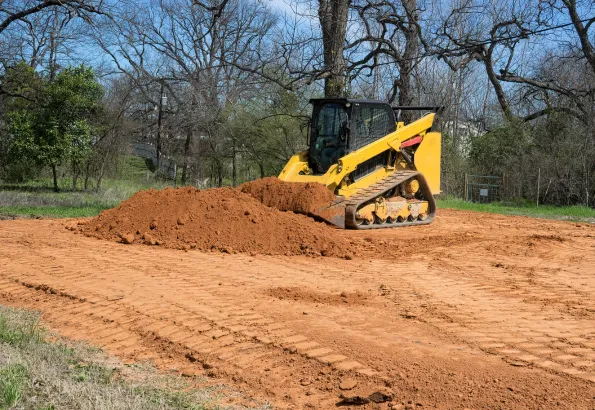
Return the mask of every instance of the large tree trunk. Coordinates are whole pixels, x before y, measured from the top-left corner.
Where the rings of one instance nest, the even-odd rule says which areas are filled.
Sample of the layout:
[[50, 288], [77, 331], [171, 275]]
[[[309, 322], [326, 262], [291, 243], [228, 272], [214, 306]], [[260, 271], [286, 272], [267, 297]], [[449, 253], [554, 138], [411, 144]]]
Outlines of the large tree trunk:
[[483, 61], [486, 69], [486, 73], [489, 80], [495, 91], [497, 98], [505, 117], [508, 121], [512, 121], [514, 117], [511, 110], [502, 85], [498, 79], [496, 74], [494, 70], [494, 65], [492, 57], [492, 45], [485, 54]]
[[349, 7], [352, 0], [319, 0], [319, 19], [322, 31], [324, 54], [324, 63], [326, 72], [325, 83], [325, 97], [341, 97], [345, 95], [346, 81], [346, 67], [343, 52], [345, 41]]
[[86, 164], [86, 168], [84, 182], [84, 190], [86, 191], [88, 190], [89, 178], [90, 180], [91, 161], [92, 160], [88, 159]]
[[[419, 39], [419, 28], [417, 22], [418, 17], [417, 0], [403, 0], [402, 3], [406, 11], [407, 17], [407, 23], [403, 29], [405, 40], [405, 47], [402, 59], [399, 63], [400, 78], [398, 83], [399, 91], [398, 105], [403, 106], [412, 106], [414, 101], [412, 82], [412, 74], [418, 49]], [[403, 111], [402, 118], [406, 123], [411, 122], [413, 116], [411, 111]]]
[[217, 164], [217, 170], [216, 168], [217, 174], [217, 187], [219, 187], [219, 188], [223, 186], [223, 167], [222, 163], [218, 161]]

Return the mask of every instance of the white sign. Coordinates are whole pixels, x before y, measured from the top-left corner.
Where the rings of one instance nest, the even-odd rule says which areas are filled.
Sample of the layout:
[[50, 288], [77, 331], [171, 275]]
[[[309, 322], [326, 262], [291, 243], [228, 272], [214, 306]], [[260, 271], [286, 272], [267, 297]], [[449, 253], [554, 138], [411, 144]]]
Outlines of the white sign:
[[482, 196], [487, 197], [488, 195], [488, 189], [480, 189], [480, 196]]

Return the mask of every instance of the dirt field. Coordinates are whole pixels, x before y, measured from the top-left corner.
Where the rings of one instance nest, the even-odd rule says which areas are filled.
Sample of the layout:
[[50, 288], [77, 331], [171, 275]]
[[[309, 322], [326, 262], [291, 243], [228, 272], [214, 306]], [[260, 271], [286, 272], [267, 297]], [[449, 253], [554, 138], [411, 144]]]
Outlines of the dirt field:
[[0, 304], [40, 309], [47, 324], [68, 337], [87, 340], [130, 362], [150, 359], [165, 370], [175, 369], [186, 375], [207, 374], [216, 382], [238, 385], [248, 396], [270, 400], [275, 408], [331, 409], [340, 404], [357, 408], [536, 408], [595, 409], [595, 225], [442, 210], [431, 226], [368, 232], [337, 231], [341, 239], [370, 245], [351, 260], [332, 257], [268, 256], [180, 250], [134, 244], [128, 245], [91, 238], [64, 229], [66, 222], [55, 220], [0, 221]]

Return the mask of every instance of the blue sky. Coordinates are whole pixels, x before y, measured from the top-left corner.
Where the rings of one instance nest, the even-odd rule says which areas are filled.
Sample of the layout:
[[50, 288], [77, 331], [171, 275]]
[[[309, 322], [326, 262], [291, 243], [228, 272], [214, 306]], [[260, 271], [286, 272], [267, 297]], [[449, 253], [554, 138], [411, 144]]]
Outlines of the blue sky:
[[280, 10], [284, 11], [291, 12], [292, 10], [289, 4], [288, 5], [289, 0], [268, 0], [269, 3], [274, 7]]
[[303, 1], [297, 2], [294, 0], [265, 0], [272, 8], [280, 11], [285, 12], [290, 15], [295, 15], [294, 11], [297, 5], [299, 10], [305, 10], [307, 7], [306, 2]]

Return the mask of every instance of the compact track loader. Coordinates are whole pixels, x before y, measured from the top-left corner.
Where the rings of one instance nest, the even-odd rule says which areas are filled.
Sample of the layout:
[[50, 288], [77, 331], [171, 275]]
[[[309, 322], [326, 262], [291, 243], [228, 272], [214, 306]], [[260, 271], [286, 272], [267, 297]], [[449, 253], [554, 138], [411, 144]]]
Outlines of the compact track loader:
[[[436, 206], [433, 195], [440, 193], [440, 165], [441, 133], [431, 131], [434, 118], [440, 107], [392, 107], [386, 102], [338, 98], [334, 99], [314, 99], [309, 102], [314, 106], [309, 133], [309, 150], [293, 155], [280, 174], [279, 179], [292, 182], [317, 182], [323, 184], [336, 195], [337, 199], [331, 206], [321, 209], [314, 215], [341, 228], [366, 229], [428, 224], [434, 219]], [[408, 124], [399, 121], [402, 111], [416, 111], [427, 112], [422, 117]]]

